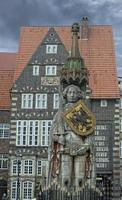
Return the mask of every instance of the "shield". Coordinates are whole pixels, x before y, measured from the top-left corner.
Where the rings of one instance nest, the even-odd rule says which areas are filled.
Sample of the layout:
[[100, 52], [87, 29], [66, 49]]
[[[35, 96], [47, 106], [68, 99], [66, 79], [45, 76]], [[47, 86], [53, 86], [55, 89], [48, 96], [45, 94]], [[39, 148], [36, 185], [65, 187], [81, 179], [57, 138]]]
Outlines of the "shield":
[[94, 115], [92, 113], [82, 100], [80, 100], [76, 103], [70, 108], [65, 112], [63, 113], [63, 117], [64, 119], [68, 124], [71, 129], [77, 134], [81, 136], [87, 136], [93, 133], [94, 129], [95, 129], [96, 121]]

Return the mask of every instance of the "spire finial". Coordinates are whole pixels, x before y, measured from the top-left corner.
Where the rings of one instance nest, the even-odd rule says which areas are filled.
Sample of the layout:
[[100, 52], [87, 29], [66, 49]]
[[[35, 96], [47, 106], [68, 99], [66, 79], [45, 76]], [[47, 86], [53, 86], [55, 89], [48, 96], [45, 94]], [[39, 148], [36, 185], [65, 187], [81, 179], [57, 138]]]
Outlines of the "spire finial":
[[79, 24], [78, 23], [74, 23], [72, 26], [72, 44], [71, 53], [71, 57], [75, 58], [79, 58], [80, 56], [79, 47], [78, 43], [79, 35], [78, 37], [79, 29]]
[[79, 35], [78, 37], [79, 29], [79, 25], [78, 23], [74, 23], [71, 30], [72, 32], [72, 43], [71, 52], [71, 56], [67, 58], [65, 65], [61, 70], [60, 82], [63, 87], [66, 87], [68, 85], [73, 84], [84, 88], [84, 84], [85, 86], [87, 82], [88, 84], [88, 72], [84, 64], [84, 61], [80, 55], [79, 47], [78, 42]]

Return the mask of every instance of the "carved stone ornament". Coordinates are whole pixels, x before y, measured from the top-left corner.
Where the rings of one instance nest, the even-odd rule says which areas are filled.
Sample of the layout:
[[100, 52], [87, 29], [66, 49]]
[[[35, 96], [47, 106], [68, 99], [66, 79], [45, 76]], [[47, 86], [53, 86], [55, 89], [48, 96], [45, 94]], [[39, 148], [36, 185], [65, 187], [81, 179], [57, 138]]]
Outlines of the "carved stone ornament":
[[60, 81], [60, 78], [58, 77], [41, 77], [41, 85], [59, 85]]
[[96, 122], [95, 118], [92, 113], [84, 103], [82, 100], [80, 100], [65, 112], [63, 113], [63, 117], [64, 119], [72, 130], [77, 134], [81, 136], [87, 136], [93, 133], [93, 132], [95, 128]]

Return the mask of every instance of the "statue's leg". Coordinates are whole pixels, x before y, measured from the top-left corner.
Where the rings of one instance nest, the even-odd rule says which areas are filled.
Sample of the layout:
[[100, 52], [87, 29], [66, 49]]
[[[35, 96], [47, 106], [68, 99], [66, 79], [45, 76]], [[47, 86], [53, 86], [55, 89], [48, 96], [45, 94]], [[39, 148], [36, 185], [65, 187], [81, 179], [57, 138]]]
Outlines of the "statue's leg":
[[76, 156], [74, 161], [74, 165], [75, 177], [75, 186], [77, 187], [82, 186], [83, 183], [85, 178], [85, 156]]
[[63, 154], [62, 156], [61, 154], [61, 177], [60, 175], [61, 181], [63, 186], [67, 186], [67, 187], [71, 185], [71, 174], [72, 164], [72, 160], [71, 156]]

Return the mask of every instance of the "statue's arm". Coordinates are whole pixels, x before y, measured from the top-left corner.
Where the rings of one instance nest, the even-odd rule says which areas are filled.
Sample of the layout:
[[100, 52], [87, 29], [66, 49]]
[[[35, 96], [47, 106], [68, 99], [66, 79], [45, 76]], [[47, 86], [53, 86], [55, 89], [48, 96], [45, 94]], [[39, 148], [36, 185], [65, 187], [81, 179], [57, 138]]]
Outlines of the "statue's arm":
[[92, 134], [90, 135], [86, 138], [85, 143], [89, 145], [89, 149], [87, 150], [90, 150], [91, 153], [93, 153], [94, 143], [94, 135]]
[[64, 145], [64, 139], [65, 141], [64, 132], [64, 125], [62, 121], [61, 112], [58, 111], [55, 116], [53, 120], [50, 132], [51, 136], [51, 138], [52, 142], [56, 142]]
[[87, 151], [88, 152], [90, 149], [90, 148], [89, 144], [86, 144], [82, 145], [82, 146], [79, 151], [80, 151], [81, 156], [82, 155], [85, 155]]

